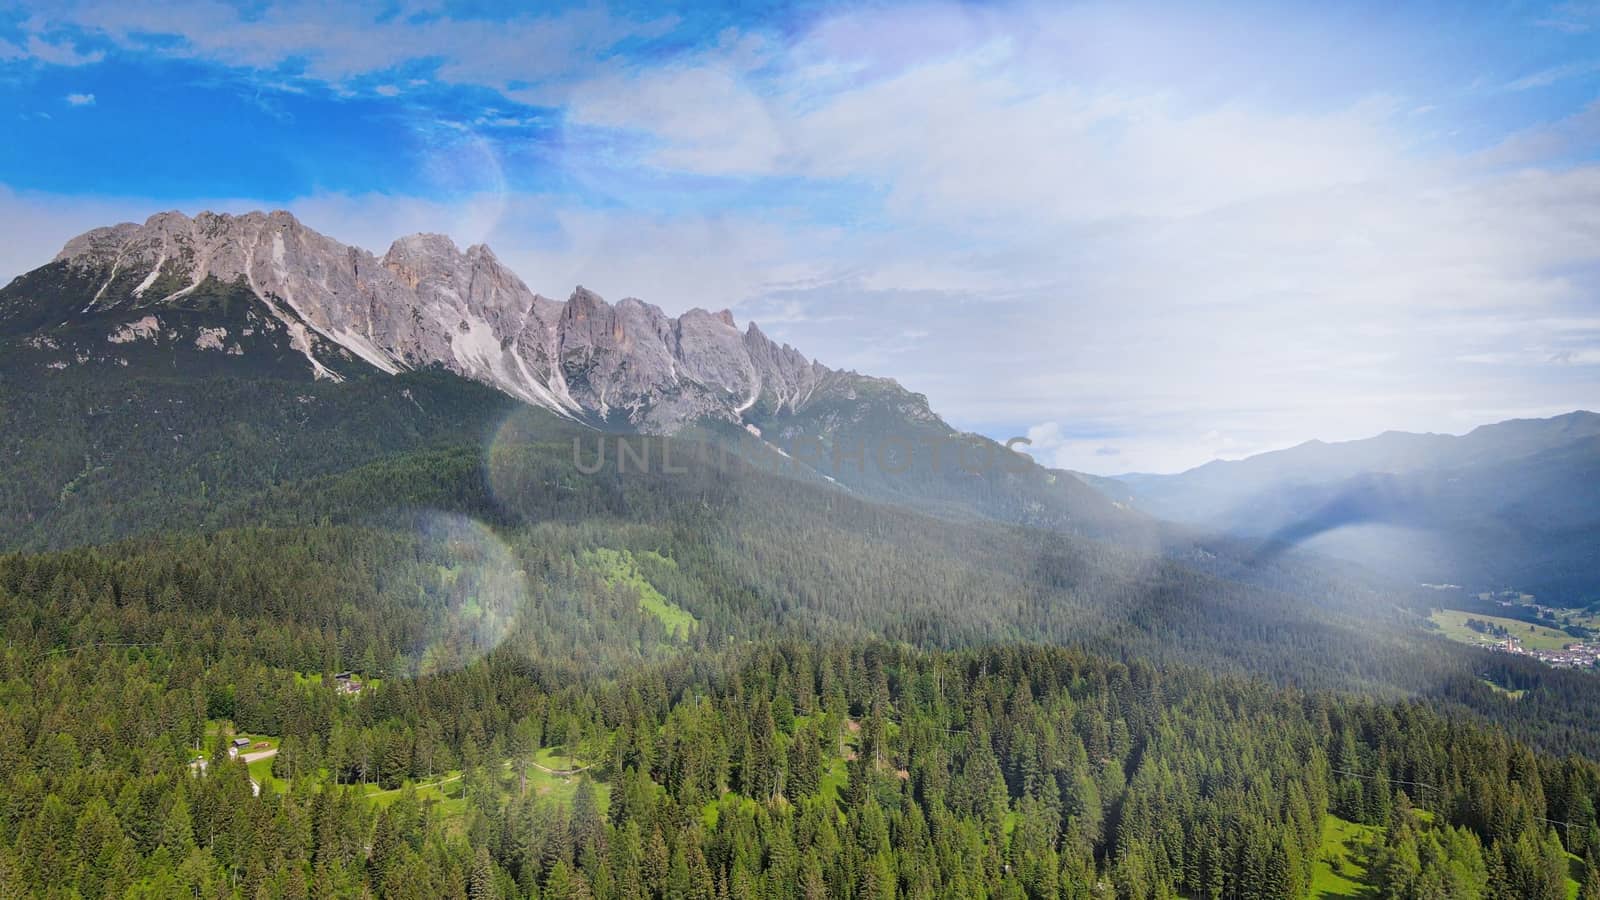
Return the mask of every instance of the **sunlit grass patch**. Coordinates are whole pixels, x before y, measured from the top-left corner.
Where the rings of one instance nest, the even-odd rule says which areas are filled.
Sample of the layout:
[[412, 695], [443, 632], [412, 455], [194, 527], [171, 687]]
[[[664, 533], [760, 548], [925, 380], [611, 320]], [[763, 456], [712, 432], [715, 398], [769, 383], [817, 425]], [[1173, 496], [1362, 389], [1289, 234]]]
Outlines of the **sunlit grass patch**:
[[[698, 626], [698, 620], [687, 610], [669, 600], [641, 573], [633, 555], [628, 551], [609, 548], [598, 548], [583, 554], [583, 562], [595, 568], [610, 585], [624, 585], [637, 591], [641, 609], [656, 617], [671, 636], [680, 639], [687, 638]], [[647, 553], [647, 557], [653, 562], [675, 567], [676, 563], [655, 553]]]
[[1316, 900], [1337, 900], [1341, 898], [1363, 898], [1368, 896], [1365, 880], [1367, 876], [1366, 863], [1369, 849], [1382, 835], [1378, 828], [1351, 822], [1329, 814], [1324, 817], [1322, 840], [1313, 868], [1310, 896]]
[[1505, 628], [1509, 635], [1518, 639], [1525, 648], [1532, 650], [1560, 650], [1580, 640], [1559, 630], [1514, 619], [1448, 609], [1434, 611], [1429, 619], [1440, 626], [1440, 633], [1455, 641], [1475, 645], [1493, 644], [1498, 638], [1470, 629], [1466, 624], [1467, 619], [1475, 619]]

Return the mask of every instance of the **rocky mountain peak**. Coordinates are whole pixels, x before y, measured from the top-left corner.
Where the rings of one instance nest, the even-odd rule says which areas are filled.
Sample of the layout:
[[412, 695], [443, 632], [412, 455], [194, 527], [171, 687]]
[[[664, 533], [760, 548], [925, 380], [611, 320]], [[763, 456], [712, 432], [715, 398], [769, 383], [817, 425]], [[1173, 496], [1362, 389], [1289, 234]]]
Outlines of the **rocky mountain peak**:
[[611, 310], [610, 305], [595, 293], [578, 284], [569, 297], [566, 304], [566, 316], [575, 321], [586, 321], [592, 318], [608, 316]]
[[434, 233], [415, 233], [395, 240], [383, 258], [386, 263], [412, 259], [448, 257], [452, 258], [462, 254], [452, 239], [446, 235]]
[[[731, 311], [693, 309], [676, 318], [635, 297], [612, 304], [580, 284], [563, 303], [536, 295], [482, 243], [461, 250], [446, 234], [419, 233], [396, 239], [382, 257], [324, 236], [280, 210], [236, 215], [204, 211], [192, 218], [177, 211], [158, 213], [144, 221], [94, 229], [69, 241], [55, 259], [98, 284], [82, 311], [145, 310], [179, 302], [208, 281], [242, 285], [289, 337], [315, 377], [338, 379], [357, 372], [361, 362], [386, 373], [436, 365], [489, 384], [525, 401], [577, 418], [620, 419], [644, 431], [667, 432], [708, 417], [738, 423], [754, 412], [795, 411], [836, 374], [787, 346], [777, 347], [753, 323], [741, 334]], [[326, 358], [331, 346], [342, 359]]]
[[57, 262], [81, 263], [90, 260], [109, 259], [115, 256], [118, 251], [141, 226], [131, 223], [122, 223], [114, 226], [97, 228], [75, 237], [68, 241], [53, 260]]

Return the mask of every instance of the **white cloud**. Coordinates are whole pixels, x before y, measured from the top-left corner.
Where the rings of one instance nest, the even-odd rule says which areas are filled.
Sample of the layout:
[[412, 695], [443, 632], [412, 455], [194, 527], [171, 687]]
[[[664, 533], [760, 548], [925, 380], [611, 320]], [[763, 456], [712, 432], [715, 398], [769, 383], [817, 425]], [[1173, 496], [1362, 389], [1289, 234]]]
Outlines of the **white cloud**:
[[[1199, 432], [1180, 430], [1159, 435], [1126, 434], [1110, 436], [1087, 433], [1080, 435], [1070, 434], [1057, 422], [1047, 422], [1027, 428], [1026, 436], [1032, 443], [1022, 448], [1041, 464], [1051, 467], [1102, 474], [1119, 474], [1172, 468], [1175, 461], [1188, 458], [1211, 459], [1232, 459], [1283, 447], [1287, 444], [1240, 438], [1215, 429]], [[1173, 447], [1181, 448], [1176, 456]]]
[[569, 99], [571, 117], [575, 122], [588, 125], [645, 130], [666, 143], [652, 158], [653, 163], [673, 170], [724, 174], [764, 174], [780, 169], [781, 156], [791, 144], [779, 132], [778, 111], [773, 110], [741, 80], [740, 73], [723, 66], [701, 66], [692, 68], [656, 70], [643, 77], [609, 74], [576, 87]]
[[1068, 438], [1063, 434], [1061, 426], [1058, 422], [1051, 421], [1032, 426], [1027, 429], [1026, 436], [1031, 443], [1027, 446], [1030, 452], [1037, 454], [1048, 454], [1068, 444]]
[[[39, 61], [53, 65], [72, 66], [88, 65], [102, 61], [105, 57], [105, 52], [98, 50], [82, 52], [70, 41], [52, 41], [37, 35], [30, 35], [26, 44], [26, 56]], [[0, 58], [4, 55], [3, 49], [0, 49]]]
[[73, 93], [66, 95], [65, 100], [69, 105], [79, 107], [93, 105], [95, 102], [95, 95], [91, 93]]
[[307, 76], [334, 83], [419, 60], [442, 60], [437, 77], [450, 82], [506, 87], [512, 84], [568, 76], [593, 64], [608, 49], [626, 37], [658, 35], [671, 25], [669, 17], [638, 21], [614, 16], [602, 8], [578, 8], [546, 15], [524, 14], [500, 20], [471, 20], [397, 13], [385, 3], [326, 4], [300, 0], [245, 9], [213, 0], [117, 0], [61, 3], [37, 12], [24, 23], [38, 34], [61, 28], [78, 28], [128, 49], [151, 49], [150, 36], [177, 36], [182, 44], [159, 43], [161, 53], [203, 59], [234, 67], [270, 69], [292, 60], [303, 64]]
[[1478, 161], [1487, 166], [1503, 166], [1524, 164], [1558, 158], [1573, 152], [1585, 153], [1600, 142], [1600, 101], [1594, 101], [1576, 112], [1551, 122], [1520, 130], [1506, 136], [1477, 156]]
[[1564, 365], [1581, 366], [1600, 366], [1600, 348], [1592, 347], [1557, 350], [1550, 355], [1550, 362]]
[[[699, 66], [607, 77], [577, 89], [573, 115], [582, 122], [639, 129], [655, 139], [641, 163], [700, 174], [792, 176], [867, 184], [887, 199], [883, 218], [834, 248], [833, 283], [783, 294], [785, 320], [772, 331], [831, 361], [859, 362], [916, 387], [957, 423], [1000, 431], [1048, 417], [1094, 437], [1061, 441], [1051, 452], [1093, 471], [1176, 468], [1314, 437], [1352, 439], [1389, 427], [1455, 429], [1469, 410], [1600, 406], [1600, 372], [1554, 377], [1550, 367], [1587, 364], [1586, 338], [1556, 324], [1594, 311], [1600, 247], [1600, 167], [1543, 165], [1553, 153], [1587, 141], [1589, 124], [1580, 118], [1522, 136], [1522, 147], [1470, 158], [1420, 152], [1412, 104], [1380, 96], [1284, 111], [1232, 99], [1198, 104], [1182, 96], [1044, 74], [1005, 37], [939, 43], [936, 56], [901, 60], [873, 77], [860, 77], [855, 58], [824, 45], [849, 28], [827, 24], [770, 60], [781, 72], [771, 79], [711, 55]], [[1509, 346], [1534, 347], [1531, 368], [1514, 374], [1467, 361]], [[874, 47], [902, 46], [894, 36], [930, 28], [873, 13]], [[909, 321], [931, 326], [932, 340], [914, 356], [892, 353], [893, 339]], [[816, 326], [847, 311], [852, 327]]]

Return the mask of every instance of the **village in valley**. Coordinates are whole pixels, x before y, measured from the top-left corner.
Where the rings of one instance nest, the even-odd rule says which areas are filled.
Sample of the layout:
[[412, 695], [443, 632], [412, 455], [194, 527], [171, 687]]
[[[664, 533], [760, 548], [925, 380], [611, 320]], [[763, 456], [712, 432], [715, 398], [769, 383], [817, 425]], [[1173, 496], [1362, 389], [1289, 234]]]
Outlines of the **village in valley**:
[[1524, 645], [1522, 639], [1513, 633], [1508, 633], [1492, 642], [1493, 649], [1503, 652], [1529, 656], [1556, 668], [1594, 668], [1600, 661], [1600, 642], [1590, 641], [1571, 641], [1560, 650], [1545, 650], [1530, 648]]
[[1533, 595], [1515, 591], [1502, 591], [1495, 593], [1478, 593], [1474, 606], [1481, 609], [1491, 604], [1499, 615], [1453, 609], [1436, 609], [1429, 619], [1445, 637], [1500, 652], [1530, 657], [1552, 667], [1578, 669], [1600, 669], [1600, 615], [1591, 608], [1556, 608], [1539, 603]]

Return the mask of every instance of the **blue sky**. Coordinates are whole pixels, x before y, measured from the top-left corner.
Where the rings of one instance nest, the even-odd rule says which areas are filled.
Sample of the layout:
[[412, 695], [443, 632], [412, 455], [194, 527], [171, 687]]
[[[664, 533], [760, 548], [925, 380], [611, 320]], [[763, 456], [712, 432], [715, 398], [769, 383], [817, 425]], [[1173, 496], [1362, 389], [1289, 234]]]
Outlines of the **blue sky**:
[[0, 146], [0, 279], [43, 263], [75, 232], [168, 209], [287, 207], [332, 236], [381, 251], [397, 235], [424, 229], [491, 244], [534, 289], [559, 298], [580, 282], [613, 299], [635, 294], [672, 310], [724, 306], [828, 363], [895, 377], [925, 394], [956, 425], [1002, 437], [1028, 432], [1045, 461], [1100, 472], [1175, 469], [1313, 438], [1348, 439], [1391, 428], [1458, 432], [1486, 421], [1600, 405], [1600, 3], [1342, 4], [561, 4], [528, 11], [486, 3], [276, 4], [136, 1], [0, 7], [0, 113], [12, 121]]

